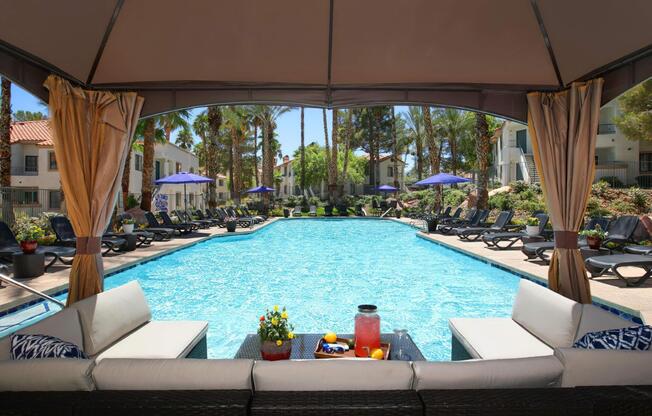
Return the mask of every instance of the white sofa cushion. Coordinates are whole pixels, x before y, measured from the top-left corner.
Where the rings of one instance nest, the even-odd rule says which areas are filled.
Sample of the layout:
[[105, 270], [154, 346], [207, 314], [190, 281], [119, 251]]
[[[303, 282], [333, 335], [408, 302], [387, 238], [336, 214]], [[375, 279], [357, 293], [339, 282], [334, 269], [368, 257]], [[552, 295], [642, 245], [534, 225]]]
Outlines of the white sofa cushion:
[[413, 378], [413, 372], [409, 362], [399, 361], [361, 361], [342, 359], [331, 359], [333, 360], [279, 361], [272, 362], [266, 361], [255, 361], [253, 372], [254, 388], [259, 391], [316, 391], [339, 390], [406, 390], [411, 389]]
[[624, 319], [593, 305], [585, 304], [587, 305], [582, 305], [582, 314], [575, 340], [576, 341], [583, 337], [586, 333], [612, 329], [616, 329], [629, 327], [635, 325], [633, 322]]
[[[66, 308], [58, 312], [16, 332], [19, 334], [37, 334], [53, 336], [63, 340], [74, 344], [83, 349], [84, 348], [82, 331], [79, 316], [77, 310], [70, 308]], [[0, 339], [0, 360], [9, 360], [11, 357], [10, 351], [11, 351], [10, 335]]]
[[204, 321], [150, 321], [106, 349], [94, 357], [98, 362], [107, 358], [151, 358], [172, 359], [185, 357], [192, 349], [205, 335], [209, 324]]
[[70, 307], [79, 311], [84, 337], [84, 350], [90, 356], [94, 355], [113, 343], [120, 338], [147, 322], [151, 319], [151, 313], [143, 292], [138, 282], [134, 281], [80, 301]]
[[554, 292], [549, 289], [527, 280], [521, 279], [518, 292], [513, 306], [512, 319], [552, 347], [570, 347], [574, 342], [580, 320], [582, 309], [580, 304]]
[[564, 371], [561, 383], [563, 387], [610, 385], [649, 385], [652, 380], [652, 351], [595, 350], [591, 350], [571, 348], [561, 348], [555, 350], [555, 356], [560, 360], [564, 367]]
[[206, 360], [184, 359], [105, 359], [98, 364], [93, 372], [93, 377], [99, 390], [195, 390], [252, 389], [251, 374], [254, 360]]
[[563, 365], [553, 356], [492, 360], [473, 360], [449, 362], [414, 362], [415, 380], [414, 388], [418, 390], [433, 389], [482, 389], [505, 388], [540, 388], [557, 386], [563, 371]]
[[452, 332], [473, 358], [491, 359], [531, 357], [553, 355], [553, 350], [510, 318], [451, 318], [448, 323]]
[[89, 391], [95, 388], [90, 374], [95, 363], [91, 360], [61, 358], [63, 359], [56, 359], [8, 360], [0, 362], [0, 391]]

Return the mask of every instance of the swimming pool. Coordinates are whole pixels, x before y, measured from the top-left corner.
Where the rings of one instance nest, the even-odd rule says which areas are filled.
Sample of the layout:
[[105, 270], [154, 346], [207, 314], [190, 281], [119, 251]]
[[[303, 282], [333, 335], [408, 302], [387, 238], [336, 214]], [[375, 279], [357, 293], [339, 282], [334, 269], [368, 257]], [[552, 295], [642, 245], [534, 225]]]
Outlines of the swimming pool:
[[352, 219], [303, 219], [280, 221], [250, 235], [212, 239], [110, 276], [105, 281], [106, 288], [116, 287], [132, 280], [138, 280], [146, 293], [154, 319], [209, 321], [208, 352], [210, 358], [232, 358], [246, 334], [256, 332], [259, 315], [275, 304], [287, 307], [296, 332], [352, 332], [357, 305], [367, 303], [378, 304], [382, 332], [389, 332], [398, 327], [405, 327], [428, 360], [450, 360], [450, 334], [446, 320], [453, 317], [509, 316], [519, 280], [518, 276], [418, 237], [413, 228], [393, 221]]

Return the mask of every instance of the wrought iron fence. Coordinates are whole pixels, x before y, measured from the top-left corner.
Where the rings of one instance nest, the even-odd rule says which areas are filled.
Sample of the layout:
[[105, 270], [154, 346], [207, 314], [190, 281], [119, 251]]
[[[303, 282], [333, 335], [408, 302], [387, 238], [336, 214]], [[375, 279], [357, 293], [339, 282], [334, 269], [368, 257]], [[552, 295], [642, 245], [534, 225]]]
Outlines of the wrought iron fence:
[[18, 216], [24, 215], [33, 217], [38, 216], [45, 212], [60, 212], [62, 208], [62, 194], [60, 189], [44, 189], [21, 187], [4, 187], [0, 189], [0, 219], [7, 222], [11, 222]]

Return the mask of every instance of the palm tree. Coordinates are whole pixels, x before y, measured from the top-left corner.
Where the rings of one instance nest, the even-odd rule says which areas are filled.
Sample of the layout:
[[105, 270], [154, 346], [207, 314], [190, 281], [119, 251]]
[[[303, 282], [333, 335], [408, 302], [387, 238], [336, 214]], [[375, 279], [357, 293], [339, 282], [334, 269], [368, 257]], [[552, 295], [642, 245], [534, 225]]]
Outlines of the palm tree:
[[240, 203], [240, 196], [243, 189], [242, 164], [242, 145], [245, 141], [248, 131], [248, 118], [244, 111], [234, 106], [229, 106], [224, 113], [224, 125], [229, 133], [231, 141], [231, 149], [230, 147], [232, 162], [232, 177], [231, 184], [233, 192], [231, 196], [237, 205]]
[[477, 208], [485, 210], [488, 206], [488, 179], [489, 159], [491, 150], [491, 146], [488, 123], [486, 115], [482, 113], [475, 113], [476, 162], [478, 171], [477, 190]]
[[332, 111], [332, 134], [331, 145], [332, 143], [329, 165], [329, 198], [331, 203], [335, 202], [336, 199], [339, 198], [338, 191], [337, 176], [338, 152], [338, 147], [339, 113], [338, 109], [334, 108]]
[[448, 142], [451, 161], [450, 171], [456, 176], [459, 163], [458, 146], [461, 140], [465, 139], [472, 134], [474, 119], [471, 113], [465, 111], [449, 108], [436, 111], [435, 122], [438, 131]]
[[200, 138], [201, 142], [201, 146], [195, 148], [195, 152], [199, 160], [200, 168], [203, 166], [204, 172], [207, 176], [207, 158], [208, 144], [207, 144], [209, 132], [209, 126], [207, 112], [203, 110], [201, 113], [197, 114], [192, 124], [192, 128], [195, 134]]
[[300, 109], [300, 120], [301, 140], [300, 155], [301, 158], [300, 163], [301, 169], [300, 184], [304, 202], [305, 206], [306, 198], [305, 190], [306, 182], [305, 184], [306, 179], [305, 170], [305, 140], [304, 109], [303, 105]]
[[217, 179], [219, 169], [218, 156], [218, 151], [220, 132], [223, 120], [221, 107], [216, 106], [208, 107], [206, 119], [207, 125], [207, 131], [206, 162], [206, 174], [210, 179], [214, 179], [209, 184], [209, 202], [208, 200], [209, 207], [213, 208], [217, 206], [217, 192], [215, 180]]
[[407, 113], [404, 113], [411, 142], [413, 142], [415, 146], [416, 166], [417, 180], [422, 180], [424, 171], [424, 127], [422, 111], [418, 106], [410, 106]]
[[327, 162], [327, 177], [329, 200], [332, 204], [332, 196], [330, 188], [333, 180], [332, 177], [333, 171], [331, 165], [332, 164], [330, 146], [329, 142], [327, 120], [326, 110], [325, 107], [322, 111], [323, 118], [324, 138], [325, 146], [324, 150], [325, 154], [325, 158]]
[[258, 129], [260, 121], [255, 115], [254, 112], [250, 112], [251, 120], [251, 124], [253, 128], [253, 141], [254, 139], [253, 148], [254, 175], [255, 179], [255, 186], [259, 186], [258, 158], [257, 154], [258, 150]]
[[127, 155], [125, 162], [121, 184], [122, 198], [123, 204], [123, 208], [126, 207], [129, 195], [130, 179], [130, 168], [132, 156], [133, 151], [142, 149], [142, 145], [139, 144], [139, 141], [143, 139], [144, 123], [140, 122], [136, 125], [136, 130], [132, 138], [130, 145], [130, 149]]
[[[422, 106], [422, 114], [426, 139], [428, 150], [431, 174], [433, 175], [439, 173], [440, 169], [440, 164], [441, 146], [438, 145], [434, 127], [433, 124], [430, 107], [426, 106]], [[435, 208], [438, 208], [441, 204], [441, 191], [440, 186], [435, 186]]]
[[344, 128], [344, 137], [343, 166], [339, 183], [340, 189], [339, 191], [340, 195], [344, 195], [344, 184], [346, 180], [348, 171], [349, 159], [349, 152], [350, 154], [353, 132], [353, 110], [350, 109], [346, 111], [347, 115], [346, 122]]
[[147, 211], [151, 211], [153, 180], [155, 142], [165, 142], [164, 130], [160, 128], [159, 119], [156, 117], [150, 117], [139, 121], [143, 124], [140, 128], [142, 132], [143, 150], [143, 165], [141, 187], [141, 209]]
[[398, 144], [396, 124], [396, 120], [395, 109], [393, 105], [391, 108], [392, 130], [392, 137], [393, 159], [393, 172], [394, 182], [393, 186], [398, 189], [399, 188], [398, 173], [398, 156], [399, 158], [398, 149]]
[[185, 150], [191, 149], [194, 143], [194, 139], [190, 125], [187, 123], [183, 125], [177, 135], [175, 142], [176, 145]]
[[181, 110], [170, 112], [157, 117], [160, 125], [163, 130], [165, 137], [166, 141], [170, 142], [171, 138], [171, 132], [178, 128], [185, 128], [189, 127], [188, 120], [190, 116], [190, 111], [186, 109], [187, 110]]
[[2, 77], [0, 83], [1, 102], [0, 107], [0, 185], [2, 188], [2, 194], [3, 206], [2, 213], [4, 221], [10, 223], [14, 221], [10, 187], [11, 185], [11, 148], [10, 141], [11, 119], [11, 82], [9, 79]]

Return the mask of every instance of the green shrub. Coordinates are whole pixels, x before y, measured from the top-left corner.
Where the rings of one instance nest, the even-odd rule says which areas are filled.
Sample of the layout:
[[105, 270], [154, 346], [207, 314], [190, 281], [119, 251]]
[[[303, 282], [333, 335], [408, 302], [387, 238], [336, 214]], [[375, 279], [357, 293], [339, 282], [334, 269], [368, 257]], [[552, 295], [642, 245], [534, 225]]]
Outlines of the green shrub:
[[140, 205], [140, 197], [137, 197], [132, 194], [129, 194], [127, 200], [126, 202], [125, 200], [125, 210], [128, 210], [136, 207]]
[[520, 193], [524, 191], [529, 188], [529, 184], [523, 181], [518, 180], [520, 181], [515, 181], [509, 184], [510, 187], [513, 193]]
[[287, 197], [287, 199], [285, 205], [289, 207], [295, 207], [297, 206], [299, 202], [299, 198], [293, 195], [291, 195]]
[[444, 205], [456, 207], [462, 204], [466, 200], [467, 196], [467, 192], [463, 191], [463, 190], [451, 188], [444, 191], [444, 195], [443, 199]]
[[631, 187], [628, 192], [633, 204], [638, 210], [638, 212], [644, 213], [647, 212], [649, 206], [648, 195], [638, 187]]
[[615, 211], [626, 214], [627, 213], [631, 213], [635, 212], [636, 209], [632, 203], [621, 200], [619, 200], [614, 202], [612, 206]]
[[283, 217], [283, 209], [281, 208], [274, 208], [269, 211], [269, 216], [276, 217]]
[[530, 213], [536, 211], [545, 211], [546, 208], [544, 203], [538, 199], [532, 200], [525, 200], [517, 201], [514, 205], [514, 209], [525, 212]]
[[600, 204], [600, 200], [594, 196], [590, 196], [587, 204], [587, 208], [586, 212], [589, 217], [600, 217], [612, 215], [608, 209], [602, 208]]
[[618, 177], [614, 176], [605, 176], [600, 178], [599, 182], [604, 182], [608, 183], [611, 187], [616, 188], [622, 188], [625, 186], [621, 180]]
[[514, 209], [514, 205], [513, 195], [509, 193], [500, 193], [489, 197], [489, 208], [492, 209], [505, 210], [509, 210]]
[[599, 197], [602, 197], [606, 196], [610, 188], [611, 187], [609, 183], [601, 180], [596, 183], [592, 185], [592, 194]]

